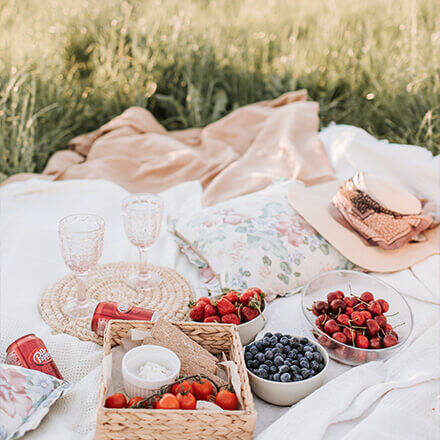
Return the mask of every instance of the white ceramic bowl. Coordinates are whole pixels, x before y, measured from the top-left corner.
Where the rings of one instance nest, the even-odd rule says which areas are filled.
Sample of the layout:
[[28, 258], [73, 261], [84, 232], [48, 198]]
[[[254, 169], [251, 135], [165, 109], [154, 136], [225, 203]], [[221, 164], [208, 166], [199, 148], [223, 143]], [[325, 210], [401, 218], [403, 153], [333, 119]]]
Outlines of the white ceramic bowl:
[[[266, 307], [266, 303], [263, 298], [262, 307], [262, 313], [252, 320], [241, 324], [237, 326], [241, 342], [243, 346], [248, 344], [254, 340], [256, 336], [265, 326], [266, 322], [265, 313]], [[211, 298], [216, 300], [221, 298], [224, 295], [218, 295]]]
[[[172, 351], [164, 347], [153, 345], [141, 345], [130, 350], [125, 354], [122, 360], [122, 371], [123, 383], [126, 394], [130, 397], [134, 397], [139, 396], [143, 398], [149, 397], [158, 389], [175, 381], [179, 375], [181, 364], [177, 355]], [[169, 376], [161, 380], [151, 381], [138, 376], [138, 370], [147, 361], [155, 362], [167, 368], [171, 373]]]
[[302, 381], [285, 383], [272, 381], [260, 378], [248, 370], [252, 391], [259, 397], [269, 403], [280, 406], [290, 406], [307, 396], [317, 389], [322, 385], [328, 369], [329, 359], [327, 352], [321, 345], [309, 339], [309, 341], [316, 345], [323, 357], [325, 366], [317, 375]]

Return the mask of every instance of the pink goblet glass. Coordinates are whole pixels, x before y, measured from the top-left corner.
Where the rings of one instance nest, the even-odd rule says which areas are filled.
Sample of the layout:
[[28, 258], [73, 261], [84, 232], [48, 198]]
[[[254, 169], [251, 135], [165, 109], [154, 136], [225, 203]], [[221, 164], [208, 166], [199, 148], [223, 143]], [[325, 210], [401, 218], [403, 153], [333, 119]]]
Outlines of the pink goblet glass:
[[62, 309], [65, 314], [69, 316], [77, 319], [90, 317], [97, 302], [92, 299], [87, 297], [86, 280], [87, 272], [95, 266], [102, 255], [105, 224], [104, 220], [98, 216], [90, 214], [75, 214], [63, 218], [59, 223], [59, 233], [62, 256], [66, 264], [73, 272], [77, 281], [78, 288], [75, 296], [69, 299], [64, 305]]
[[160, 197], [153, 194], [134, 194], [123, 200], [122, 207], [122, 211], [125, 231], [128, 238], [131, 243], [139, 249], [139, 271], [131, 275], [126, 281], [128, 285], [136, 290], [149, 290], [155, 287], [160, 283], [161, 279], [158, 274], [148, 270], [146, 259], [146, 250], [153, 245], [159, 236], [162, 220], [164, 205], [163, 201]]

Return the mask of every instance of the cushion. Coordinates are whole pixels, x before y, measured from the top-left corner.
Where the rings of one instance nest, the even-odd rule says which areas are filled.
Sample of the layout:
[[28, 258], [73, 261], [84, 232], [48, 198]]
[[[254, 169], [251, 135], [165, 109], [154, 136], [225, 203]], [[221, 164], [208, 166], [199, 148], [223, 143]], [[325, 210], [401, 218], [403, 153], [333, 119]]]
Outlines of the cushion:
[[249, 287], [259, 287], [271, 297], [293, 292], [305, 284], [314, 276], [324, 271], [340, 269], [353, 269], [354, 265], [337, 251], [306, 222], [288, 203], [287, 194], [290, 180], [280, 181], [261, 191], [233, 199], [196, 212], [185, 213], [176, 221], [174, 233], [181, 239], [181, 249], [198, 268], [211, 290], [218, 284], [218, 288], [243, 290]]

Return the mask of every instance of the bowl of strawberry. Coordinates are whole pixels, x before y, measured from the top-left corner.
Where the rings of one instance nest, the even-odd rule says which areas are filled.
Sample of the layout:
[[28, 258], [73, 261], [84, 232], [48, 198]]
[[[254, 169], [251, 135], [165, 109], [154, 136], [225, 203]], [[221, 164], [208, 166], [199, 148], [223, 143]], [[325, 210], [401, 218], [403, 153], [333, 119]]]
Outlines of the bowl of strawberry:
[[231, 290], [221, 295], [210, 298], [206, 297], [199, 298], [195, 303], [190, 303], [190, 319], [197, 322], [212, 323], [223, 323], [234, 324], [238, 326], [238, 330], [242, 344], [245, 345], [254, 340], [257, 334], [264, 328], [265, 324], [264, 310], [265, 308], [265, 295], [259, 288], [250, 288], [243, 292]]
[[404, 346], [413, 329], [413, 317], [412, 312], [406, 300], [396, 289], [377, 278], [364, 273], [345, 270], [326, 272], [317, 276], [306, 285], [302, 292], [302, 305], [303, 313], [312, 333], [317, 341], [326, 348], [331, 358], [349, 365], [359, 365], [369, 361], [382, 360], [387, 360]]

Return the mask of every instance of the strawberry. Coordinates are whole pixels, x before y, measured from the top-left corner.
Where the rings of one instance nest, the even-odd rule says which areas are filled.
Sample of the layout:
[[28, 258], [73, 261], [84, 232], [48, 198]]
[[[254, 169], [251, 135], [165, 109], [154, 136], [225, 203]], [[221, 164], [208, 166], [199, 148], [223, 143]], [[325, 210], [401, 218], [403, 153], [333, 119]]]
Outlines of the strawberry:
[[241, 313], [242, 313], [243, 320], [246, 322], [250, 321], [258, 316], [260, 313], [257, 309], [245, 306], [245, 308], [244, 306]]
[[212, 316], [217, 315], [217, 311], [215, 307], [214, 306], [210, 304], [206, 304], [204, 307], [204, 318], [206, 318]]
[[201, 303], [192, 307], [190, 311], [190, 317], [193, 321], [202, 322], [204, 318], [204, 312], [205, 304]]
[[225, 295], [223, 296], [227, 299], [232, 303], [234, 304], [235, 303], [238, 301], [238, 292], [231, 290]]
[[210, 304], [211, 302], [209, 298], [207, 297], [203, 297], [199, 298], [196, 302], [196, 304], [202, 303], [206, 305], [206, 304]]
[[217, 306], [218, 312], [220, 316], [231, 314], [236, 312], [236, 308], [235, 307], [226, 297], [223, 297], [218, 301]]
[[217, 315], [211, 315], [213, 316], [209, 316], [205, 318], [203, 322], [208, 323], [216, 322], [220, 322], [220, 317]]
[[234, 313], [230, 313], [222, 316], [221, 321], [223, 323], [229, 323], [238, 325], [240, 324], [240, 320], [236, 314]]
[[261, 301], [262, 292], [260, 289], [256, 288], [249, 288], [241, 295], [239, 299], [242, 304], [248, 305], [251, 300], [252, 300], [255, 296], [258, 301]]

